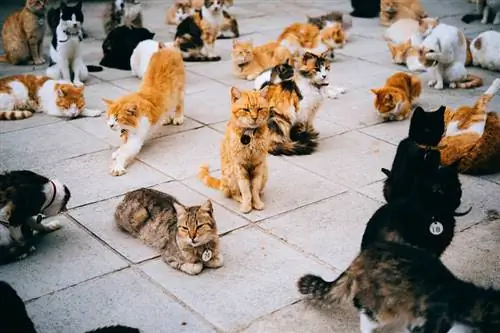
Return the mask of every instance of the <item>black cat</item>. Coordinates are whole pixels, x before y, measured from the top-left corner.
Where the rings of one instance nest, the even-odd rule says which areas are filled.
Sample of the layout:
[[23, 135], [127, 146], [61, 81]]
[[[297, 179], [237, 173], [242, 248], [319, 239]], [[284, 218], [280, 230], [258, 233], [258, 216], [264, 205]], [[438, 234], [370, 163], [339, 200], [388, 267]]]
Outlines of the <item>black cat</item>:
[[367, 18], [373, 18], [378, 16], [380, 11], [380, 0], [351, 0], [351, 4], [353, 11], [349, 14], [354, 17]]

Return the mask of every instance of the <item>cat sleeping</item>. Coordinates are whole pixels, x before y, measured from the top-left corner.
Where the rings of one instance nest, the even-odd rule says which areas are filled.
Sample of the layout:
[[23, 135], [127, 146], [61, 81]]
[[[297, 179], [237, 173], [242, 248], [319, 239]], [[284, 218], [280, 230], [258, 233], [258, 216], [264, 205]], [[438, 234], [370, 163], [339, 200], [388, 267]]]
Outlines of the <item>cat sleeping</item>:
[[470, 174], [487, 174], [500, 172], [500, 109], [493, 110], [488, 112], [487, 107], [489, 102], [493, 99], [495, 94], [500, 90], [500, 79], [497, 77], [488, 89], [476, 102], [473, 107], [463, 106], [454, 111], [447, 108], [445, 116], [446, 130], [444, 135], [439, 144], [442, 164], [447, 165], [457, 163], [460, 172]]
[[37, 76], [29, 74], [0, 78], [0, 120], [17, 120], [29, 118], [36, 112], [42, 112], [51, 116], [66, 118], [75, 118], [80, 116], [87, 117], [97, 117], [103, 113], [99, 110], [93, 110], [85, 108], [84, 87], [75, 87], [69, 82], [58, 80], [53, 80], [46, 76]]
[[476, 66], [495, 71], [500, 71], [500, 32], [492, 30], [481, 33], [470, 42], [470, 49], [473, 65]]
[[206, 186], [222, 191], [225, 197], [231, 198], [240, 203], [240, 212], [249, 213], [252, 209], [263, 210], [265, 205], [261, 199], [261, 195], [267, 182], [268, 174], [267, 159], [270, 138], [267, 123], [269, 116], [269, 105], [266, 98], [268, 87], [258, 90], [241, 91], [233, 86], [231, 92], [231, 116], [227, 125], [221, 148], [221, 179], [217, 179], [210, 175], [208, 165], [201, 165], [198, 177]]
[[216, 221], [213, 215], [213, 208], [210, 199], [198, 206], [187, 207], [178, 202], [175, 198], [165, 193], [151, 189], [142, 188], [128, 193], [117, 207], [114, 215], [116, 225], [122, 230], [129, 233], [134, 237], [139, 239], [146, 244], [161, 252], [162, 259], [171, 266], [191, 275], [198, 275], [205, 267], [212, 268], [220, 268], [223, 264], [223, 256], [220, 250]]

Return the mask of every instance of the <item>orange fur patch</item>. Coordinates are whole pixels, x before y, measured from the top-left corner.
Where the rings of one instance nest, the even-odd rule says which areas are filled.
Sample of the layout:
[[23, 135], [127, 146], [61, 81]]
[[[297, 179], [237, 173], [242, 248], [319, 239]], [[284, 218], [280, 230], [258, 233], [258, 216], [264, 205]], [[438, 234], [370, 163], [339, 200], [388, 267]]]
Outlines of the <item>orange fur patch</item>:
[[277, 40], [278, 44], [285, 40], [292, 45], [303, 48], [312, 49], [318, 47], [321, 42], [320, 29], [316, 26], [312, 24], [306, 23], [294, 23], [284, 29], [284, 30], [280, 35]]
[[78, 87], [73, 86], [71, 83], [58, 83], [53, 87], [57, 94], [56, 103], [57, 107], [61, 109], [69, 109], [74, 104], [80, 112], [84, 110], [85, 106], [85, 100], [83, 92], [84, 90], [84, 86]]
[[380, 24], [384, 26], [388, 26], [400, 19], [405, 18], [418, 19], [427, 17], [427, 14], [423, 8], [419, 0], [381, 0], [380, 9]]

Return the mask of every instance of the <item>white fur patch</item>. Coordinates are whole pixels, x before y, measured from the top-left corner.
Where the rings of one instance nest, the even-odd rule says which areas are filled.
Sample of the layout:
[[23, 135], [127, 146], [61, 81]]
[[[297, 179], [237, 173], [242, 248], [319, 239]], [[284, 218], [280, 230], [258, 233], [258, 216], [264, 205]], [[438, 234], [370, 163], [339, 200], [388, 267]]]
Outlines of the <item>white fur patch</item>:
[[140, 42], [134, 50], [130, 59], [131, 69], [132, 75], [136, 76], [142, 79], [146, 71], [151, 58], [154, 53], [159, 50], [159, 42], [152, 40], [145, 40]]
[[486, 114], [485, 114], [480, 122], [476, 122], [464, 129], [459, 129], [458, 126], [459, 121], [451, 121], [448, 125], [446, 131], [446, 136], [455, 136], [466, 133], [473, 133], [477, 134], [481, 137], [483, 135], [486, 122]]

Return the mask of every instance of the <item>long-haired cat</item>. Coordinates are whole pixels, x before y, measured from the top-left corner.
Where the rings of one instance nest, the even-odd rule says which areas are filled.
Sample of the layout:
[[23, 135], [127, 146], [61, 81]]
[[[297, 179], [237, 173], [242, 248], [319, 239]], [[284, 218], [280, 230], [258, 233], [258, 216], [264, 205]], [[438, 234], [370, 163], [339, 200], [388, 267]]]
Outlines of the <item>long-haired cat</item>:
[[114, 215], [116, 225], [120, 228], [146, 244], [161, 252], [162, 259], [171, 266], [191, 275], [198, 275], [204, 267], [217, 268], [223, 266], [223, 257], [220, 249], [216, 221], [213, 215], [212, 202], [208, 200], [199, 206], [186, 207], [171, 195], [152, 189], [142, 188], [128, 193], [117, 207]]
[[428, 82], [428, 86], [437, 89], [443, 89], [446, 83], [451, 88], [474, 88], [482, 85], [482, 79], [476, 76], [467, 73], [465, 66], [467, 59], [467, 40], [463, 32], [457, 28], [446, 24], [441, 23], [435, 27], [429, 35], [422, 43], [419, 50], [419, 58], [421, 63], [430, 71], [433, 78]]
[[412, 75], [404, 72], [397, 72], [389, 77], [382, 88], [375, 89], [371, 89], [371, 91], [376, 97], [374, 103], [376, 109], [384, 120], [402, 120], [406, 119], [410, 116], [412, 107], [416, 99], [420, 96], [422, 88], [420, 79], [416, 75]]
[[32, 116], [34, 112], [42, 112], [51, 116], [67, 118], [75, 118], [79, 116], [90, 117], [95, 117], [100, 116], [102, 112], [99, 110], [93, 110], [85, 108], [84, 87], [75, 87], [69, 82], [58, 80], [53, 80], [45, 76], [37, 76], [28, 74], [0, 78], [0, 120], [16, 120], [28, 118]]
[[470, 48], [472, 59], [473, 65], [476, 66], [495, 71], [500, 71], [500, 32], [492, 30], [490, 30], [482, 33], [472, 40], [470, 44]]
[[26, 0], [24, 8], [11, 14], [5, 21], [2, 28], [2, 38], [5, 55], [0, 56], [0, 62], [8, 62], [14, 65], [26, 63], [31, 63], [38, 65], [45, 63], [43, 47], [43, 40], [46, 28], [45, 17], [45, 6], [48, 0]]
[[192, 14], [193, 10], [191, 6], [191, 0], [175, 0], [168, 8], [166, 12], [166, 18], [165, 20], [167, 24], [172, 25], [177, 25], [190, 15]]
[[350, 301], [360, 313], [360, 328], [362, 333], [372, 333], [378, 328], [386, 325], [403, 323], [409, 332], [469, 332], [475, 327], [483, 333], [495, 333], [500, 331], [500, 291], [477, 286], [472, 283], [458, 279], [435, 255], [414, 247], [390, 242], [375, 244], [360, 252], [347, 269], [334, 282], [328, 282], [317, 276], [309, 274], [299, 278], [298, 289], [301, 294], [306, 295], [316, 304], [323, 307], [330, 307], [342, 301]]
[[381, 0], [380, 11], [380, 24], [384, 26], [388, 26], [400, 19], [405, 18], [409, 18], [417, 20], [428, 16], [421, 4], [419, 0]]
[[49, 179], [39, 174], [26, 170], [12, 171], [0, 174], [0, 263], [7, 263], [17, 259], [22, 259], [35, 250], [31, 243], [33, 231], [45, 233], [54, 231], [62, 227], [57, 220], [46, 223], [41, 222], [41, 215], [54, 216], [65, 210], [71, 194], [67, 186], [55, 179]]
[[264, 71], [287, 61], [292, 55], [289, 50], [275, 42], [271, 42], [258, 46], [254, 46], [252, 41], [241, 41], [233, 40], [232, 52], [233, 70], [236, 76], [249, 80], [253, 80]]
[[489, 111], [487, 109], [488, 103], [493, 99], [495, 94], [500, 88], [500, 79], [497, 77], [485, 93], [479, 97], [474, 106], [463, 106], [454, 111], [448, 108], [445, 115], [446, 125], [446, 130], [442, 139], [439, 144], [439, 148], [441, 153], [441, 162], [445, 165], [458, 163], [459, 172], [471, 174], [486, 174], [500, 172], [500, 109]]
[[[121, 97], [114, 101], [107, 99], [102, 99], [108, 106], [107, 113], [108, 125], [112, 130], [121, 132], [122, 146], [112, 154], [113, 162], [109, 172], [113, 176], [120, 176], [126, 173], [126, 166], [139, 153], [146, 138], [161, 124], [168, 124], [181, 125], [184, 120], [185, 70], [181, 54], [178, 49], [166, 47], [154, 53], [150, 61], [140, 87], [138, 91]], [[175, 109], [175, 115], [171, 114]]]
[[108, 0], [109, 2], [105, 8], [102, 19], [103, 27], [105, 34], [108, 35], [112, 30], [121, 25], [138, 28], [144, 27], [143, 26], [142, 9], [140, 3], [129, 6], [125, 5], [125, 0]]
[[268, 176], [267, 157], [269, 148], [270, 138], [267, 123], [269, 116], [269, 105], [266, 99], [268, 88], [266, 87], [259, 91], [255, 90], [242, 91], [232, 86], [231, 91], [231, 116], [227, 126], [221, 148], [221, 180], [210, 176], [208, 165], [201, 165], [198, 178], [207, 186], [222, 191], [225, 196], [240, 202], [240, 212], [249, 213], [253, 208], [259, 210], [265, 209], [260, 196], [266, 184]]
[[334, 57], [334, 48], [329, 45], [343, 45], [344, 41], [343, 32], [337, 40], [333, 39], [337, 34], [334, 32], [342, 30], [339, 24], [334, 25], [332, 31], [332, 27], [328, 27], [325, 31], [319, 29], [316, 25], [309, 23], [295, 23], [286, 27], [278, 37], [277, 42], [288, 49], [295, 56], [300, 56], [307, 52], [324, 55], [323, 56], [328, 58], [328, 60], [333, 61]]

